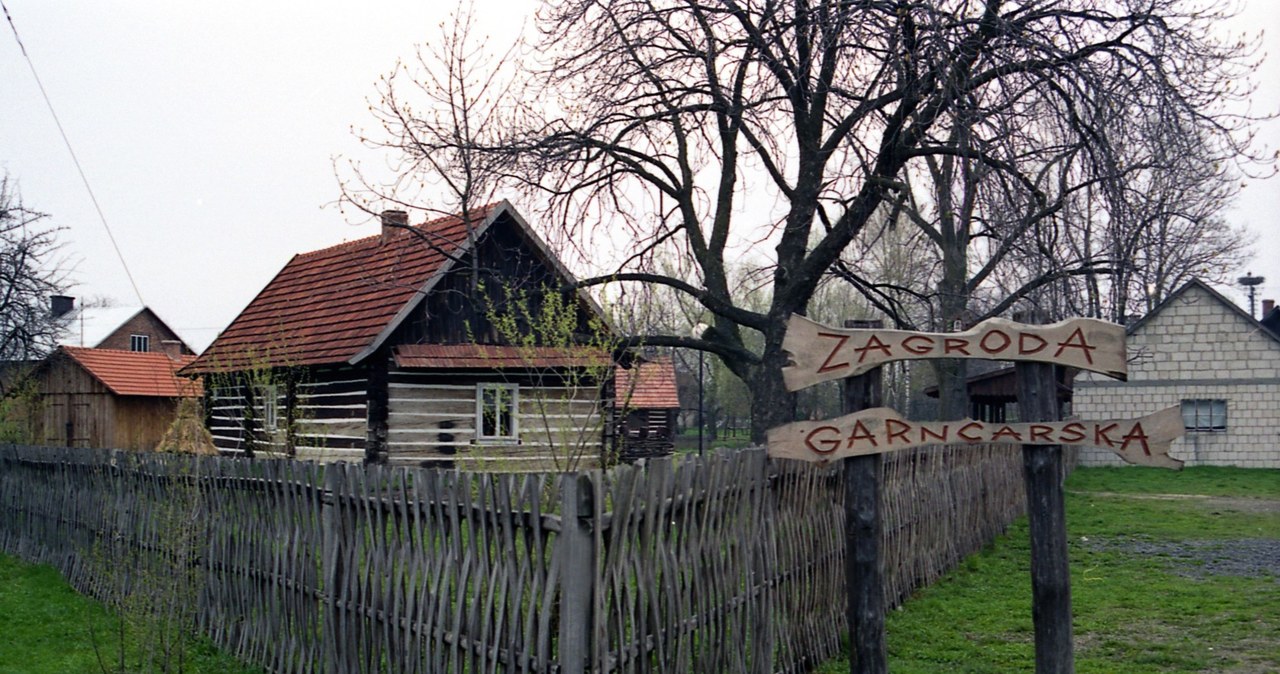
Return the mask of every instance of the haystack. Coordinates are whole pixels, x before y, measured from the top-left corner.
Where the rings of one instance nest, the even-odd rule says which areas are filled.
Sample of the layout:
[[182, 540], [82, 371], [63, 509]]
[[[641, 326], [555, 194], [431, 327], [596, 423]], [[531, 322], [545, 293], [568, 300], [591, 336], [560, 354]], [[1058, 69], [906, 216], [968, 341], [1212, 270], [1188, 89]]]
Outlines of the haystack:
[[160, 452], [207, 455], [217, 455], [218, 453], [211, 434], [203, 424], [200, 402], [194, 398], [184, 398], [179, 403], [176, 418], [155, 449]]

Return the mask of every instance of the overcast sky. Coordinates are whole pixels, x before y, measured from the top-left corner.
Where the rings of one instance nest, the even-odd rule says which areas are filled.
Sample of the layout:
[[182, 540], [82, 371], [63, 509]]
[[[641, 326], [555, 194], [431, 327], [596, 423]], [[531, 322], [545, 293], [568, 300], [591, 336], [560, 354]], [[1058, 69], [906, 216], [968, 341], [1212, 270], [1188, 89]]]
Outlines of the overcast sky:
[[[81, 163], [143, 300], [199, 351], [205, 347], [293, 255], [375, 233], [376, 224], [353, 222], [332, 205], [339, 191], [333, 161], [342, 156], [376, 166], [386, 160], [361, 148], [350, 129], [372, 125], [368, 107], [377, 77], [390, 71], [398, 57], [412, 57], [414, 45], [433, 38], [453, 2], [368, 1], [249, 2], [3, 0]], [[0, 26], [0, 167], [17, 181], [26, 206], [51, 214], [51, 223], [64, 228], [65, 253], [76, 261], [73, 294], [79, 297], [105, 296], [130, 305], [138, 301], [8, 24]], [[1251, 181], [1230, 217], [1260, 235], [1255, 261], [1245, 270], [1268, 277], [1260, 297], [1280, 298], [1280, 180]], [[477, 0], [478, 13], [497, 42], [510, 37], [534, 5], [532, 0]], [[1280, 2], [1248, 0], [1239, 28], [1265, 29], [1269, 41], [1280, 46]], [[1280, 53], [1262, 67], [1256, 111], [1280, 109]], [[1262, 127], [1262, 138], [1272, 150], [1280, 147], [1280, 121]]]

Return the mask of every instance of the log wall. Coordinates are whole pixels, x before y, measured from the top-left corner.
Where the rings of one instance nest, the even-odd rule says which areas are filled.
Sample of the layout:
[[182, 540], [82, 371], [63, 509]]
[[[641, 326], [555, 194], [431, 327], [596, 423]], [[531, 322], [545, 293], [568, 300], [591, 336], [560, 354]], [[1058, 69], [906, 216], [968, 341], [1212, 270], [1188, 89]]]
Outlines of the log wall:
[[[449, 373], [392, 371], [388, 384], [388, 462], [395, 465], [434, 465], [485, 469], [560, 470], [598, 465], [603, 439], [601, 406], [595, 386], [566, 386], [560, 381], [542, 381], [533, 376], [497, 375], [492, 372]], [[304, 369], [286, 376], [254, 378], [273, 381], [277, 413], [277, 428], [273, 431], [265, 428], [264, 384], [227, 376], [209, 387], [209, 426], [219, 450], [227, 454], [288, 457], [321, 461], [362, 461], [367, 454], [368, 380], [360, 368]], [[481, 441], [476, 438], [476, 385], [482, 383], [513, 383], [519, 385], [519, 441]]]
[[[398, 465], [433, 465], [466, 467], [470, 469], [535, 470], [562, 470], [571, 465], [583, 467], [596, 464], [602, 450], [602, 419], [597, 389], [592, 386], [566, 386], [529, 377], [508, 376], [498, 379], [493, 372], [454, 374], [400, 371], [392, 373], [389, 384], [389, 462]], [[479, 383], [512, 383], [518, 386], [518, 442], [478, 440], [476, 436], [476, 388]]]

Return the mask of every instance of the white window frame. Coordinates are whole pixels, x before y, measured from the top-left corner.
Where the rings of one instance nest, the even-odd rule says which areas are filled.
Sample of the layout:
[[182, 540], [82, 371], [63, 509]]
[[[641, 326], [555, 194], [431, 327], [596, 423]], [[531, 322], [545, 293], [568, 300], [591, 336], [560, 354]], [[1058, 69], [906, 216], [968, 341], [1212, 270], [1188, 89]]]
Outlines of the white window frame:
[[[149, 335], [139, 334], [130, 334], [130, 350], [134, 352], [149, 352]], [[143, 348], [138, 348], [139, 345]]]
[[261, 403], [263, 430], [269, 432], [278, 431], [278, 393], [277, 386], [272, 384], [254, 386], [255, 398]]
[[1181, 410], [1185, 431], [1192, 433], [1225, 433], [1228, 428], [1228, 405], [1226, 399], [1181, 399]]
[[[478, 383], [476, 387], [475, 402], [475, 437], [478, 442], [495, 443], [504, 443], [519, 442], [519, 388], [517, 384], [503, 383]], [[486, 433], [485, 428], [486, 394], [489, 390], [497, 392], [499, 404], [504, 394], [510, 401], [510, 418], [508, 435], [500, 432], [501, 422], [497, 433], [492, 434]]]

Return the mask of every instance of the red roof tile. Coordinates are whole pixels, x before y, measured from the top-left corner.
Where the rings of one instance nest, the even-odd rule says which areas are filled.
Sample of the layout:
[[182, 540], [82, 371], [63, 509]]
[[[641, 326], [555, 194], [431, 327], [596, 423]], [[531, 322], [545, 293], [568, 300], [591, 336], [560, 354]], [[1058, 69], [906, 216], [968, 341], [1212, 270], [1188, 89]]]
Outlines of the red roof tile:
[[[200, 356], [190, 372], [222, 371], [267, 365], [304, 365], [348, 362], [372, 344], [408, 304], [419, 298], [427, 284], [467, 243], [467, 228], [459, 216], [448, 216], [415, 227], [416, 233], [398, 229], [384, 242], [382, 234], [295, 256]], [[476, 227], [487, 221], [505, 202], [478, 208], [472, 217]]]
[[617, 368], [615, 377], [617, 395], [621, 405], [634, 409], [679, 408], [680, 404], [677, 391], [674, 363], [669, 358], [647, 362], [637, 362], [632, 369]]
[[198, 381], [176, 376], [175, 371], [195, 361], [195, 356], [181, 356], [177, 361], [162, 352], [138, 352], [64, 346], [60, 349], [117, 395], [127, 396], [196, 397], [202, 395], [202, 386]]
[[396, 366], [408, 368], [493, 369], [508, 368], [538, 368], [606, 365], [611, 362], [608, 354], [603, 352], [592, 353], [581, 350], [570, 350], [557, 347], [523, 347], [465, 344], [452, 345], [423, 344], [419, 345], [401, 345], [394, 348], [393, 353]]

